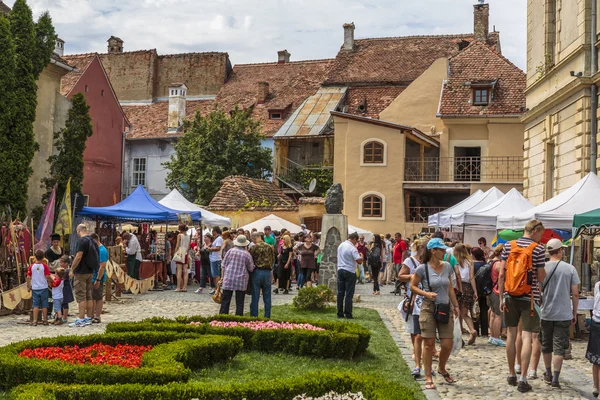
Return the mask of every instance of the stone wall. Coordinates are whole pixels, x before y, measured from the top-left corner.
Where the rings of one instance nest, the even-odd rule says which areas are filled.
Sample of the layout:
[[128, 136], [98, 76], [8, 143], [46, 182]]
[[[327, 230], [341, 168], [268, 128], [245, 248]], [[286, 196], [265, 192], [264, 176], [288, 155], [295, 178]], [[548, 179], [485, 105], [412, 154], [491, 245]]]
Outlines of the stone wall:
[[157, 66], [157, 54], [155, 50], [143, 51], [100, 55], [101, 60], [110, 79], [112, 85], [118, 97], [119, 101], [144, 100], [151, 100], [153, 96]]

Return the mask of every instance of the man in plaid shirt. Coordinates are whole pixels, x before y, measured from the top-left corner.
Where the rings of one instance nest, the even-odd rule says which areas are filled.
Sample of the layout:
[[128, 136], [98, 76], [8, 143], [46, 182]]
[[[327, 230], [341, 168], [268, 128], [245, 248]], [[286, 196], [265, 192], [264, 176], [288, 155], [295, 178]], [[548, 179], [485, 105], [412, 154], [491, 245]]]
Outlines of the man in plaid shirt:
[[244, 302], [250, 273], [255, 269], [254, 263], [252, 257], [246, 248], [249, 242], [244, 235], [238, 235], [234, 242], [235, 247], [228, 251], [222, 261], [222, 272], [223, 278], [221, 287], [223, 292], [220, 310], [220, 314], [228, 314], [233, 293], [235, 290], [236, 315], [244, 316]]

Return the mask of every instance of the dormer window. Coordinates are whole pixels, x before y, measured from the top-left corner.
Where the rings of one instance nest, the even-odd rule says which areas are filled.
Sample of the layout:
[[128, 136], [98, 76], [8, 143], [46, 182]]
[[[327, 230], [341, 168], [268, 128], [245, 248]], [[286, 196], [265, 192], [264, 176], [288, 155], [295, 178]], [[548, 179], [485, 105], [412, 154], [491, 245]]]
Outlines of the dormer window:
[[281, 120], [282, 118], [282, 113], [279, 111], [275, 112], [269, 112], [269, 119], [274, 120]]
[[491, 87], [474, 87], [473, 90], [473, 105], [478, 106], [485, 106], [489, 105], [491, 98]]

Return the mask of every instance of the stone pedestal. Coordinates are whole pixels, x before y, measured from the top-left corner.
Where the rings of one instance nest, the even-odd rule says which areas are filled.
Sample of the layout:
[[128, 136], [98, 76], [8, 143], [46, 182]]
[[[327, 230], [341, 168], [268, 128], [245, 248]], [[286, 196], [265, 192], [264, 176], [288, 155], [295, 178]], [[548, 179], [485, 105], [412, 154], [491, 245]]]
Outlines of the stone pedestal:
[[324, 284], [337, 294], [337, 250], [340, 244], [346, 240], [348, 236], [348, 223], [347, 216], [342, 214], [324, 214], [322, 219], [321, 242], [320, 248], [322, 253], [319, 276], [319, 284]]

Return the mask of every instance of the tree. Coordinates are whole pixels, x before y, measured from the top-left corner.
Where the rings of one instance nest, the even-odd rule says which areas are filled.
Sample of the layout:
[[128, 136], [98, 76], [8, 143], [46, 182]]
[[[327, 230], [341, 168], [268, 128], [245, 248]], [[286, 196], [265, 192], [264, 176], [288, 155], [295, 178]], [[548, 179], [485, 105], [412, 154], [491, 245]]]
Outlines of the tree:
[[208, 204], [220, 187], [220, 181], [224, 178], [231, 175], [239, 175], [257, 178], [262, 178], [270, 174], [272, 162], [271, 150], [261, 147], [261, 140], [265, 139], [259, 122], [252, 120], [248, 112], [240, 110], [236, 107], [228, 117], [223, 111], [214, 110], [205, 117], [197, 113], [194, 120], [186, 125], [185, 134], [175, 145], [176, 154], [167, 162], [163, 164], [169, 171], [167, 178], [167, 187], [181, 190], [186, 198], [201, 204]]
[[[11, 146], [10, 139], [11, 137], [10, 132], [13, 119], [14, 110], [15, 62], [15, 48], [12, 37], [9, 20], [0, 13], [0, 56], [0, 170], [5, 172], [7, 177], [12, 175], [15, 171], [10, 162], [9, 164]], [[13, 184], [12, 179], [4, 179], [0, 185], [0, 205], [5, 205], [10, 204], [6, 200], [10, 192], [16, 189]]]
[[34, 76], [38, 77], [48, 63], [55, 49], [58, 37], [52, 24], [52, 20], [48, 12], [46, 10], [39, 18], [35, 27], [36, 39], [36, 46], [35, 59], [33, 60], [34, 66]]
[[[50, 176], [41, 180], [45, 186], [47, 191], [43, 199], [45, 203], [48, 199], [55, 184], [57, 185], [56, 199], [62, 199], [68, 181], [71, 177], [71, 192], [81, 192], [84, 175], [84, 165], [83, 154], [85, 150], [87, 139], [93, 135], [93, 127], [89, 113], [89, 107], [82, 93], [77, 93], [71, 98], [72, 106], [68, 113], [66, 124], [64, 128], [54, 134], [55, 145], [57, 152], [48, 158], [48, 162], [50, 165]], [[57, 201], [57, 210], [60, 205]]]

